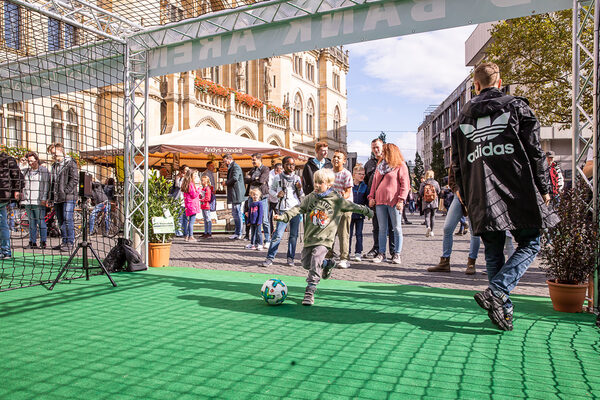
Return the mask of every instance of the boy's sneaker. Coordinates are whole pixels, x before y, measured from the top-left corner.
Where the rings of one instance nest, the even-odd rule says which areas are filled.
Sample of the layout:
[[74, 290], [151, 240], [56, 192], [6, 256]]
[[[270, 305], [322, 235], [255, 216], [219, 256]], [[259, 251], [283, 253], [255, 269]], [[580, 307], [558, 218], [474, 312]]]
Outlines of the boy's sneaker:
[[265, 267], [263, 268], [269, 267], [274, 264], [272, 260], [267, 258], [264, 262], [259, 265], [261, 267]]
[[271, 242], [268, 241], [264, 242], [263, 248], [265, 249], [269, 249], [270, 245], [270, 243]]
[[331, 275], [333, 269], [337, 267], [337, 263], [332, 259], [326, 259], [323, 263], [323, 268], [322, 279], [329, 279]]
[[339, 264], [338, 262], [337, 264], [337, 268], [342, 269], [347, 269], [350, 265], [348, 261], [349, 260], [340, 260]]
[[352, 258], [353, 261], [361, 262], [362, 261], [361, 254], [355, 254]]
[[288, 256], [286, 264], [290, 267], [294, 267], [294, 259], [289, 257]]
[[313, 305], [314, 303], [314, 294], [316, 289], [315, 287], [307, 286], [306, 288], [304, 297], [302, 301], [302, 305], [309, 306]]
[[263, 246], [261, 245], [257, 245], [256, 247], [255, 245], [255, 250], [262, 250], [263, 248]]
[[254, 249], [257, 247], [253, 246], [255, 245], [249, 244], [245, 246], [245, 249]]
[[432, 228], [427, 228], [426, 231], [425, 236], [428, 237], [430, 236], [432, 232], [431, 229]]
[[375, 263], [380, 263], [384, 260], [385, 256], [381, 253], [379, 253], [373, 258], [372, 262]]
[[391, 262], [393, 264], [401, 264], [401, 259], [400, 254], [397, 253], [393, 255]]
[[1, 253], [0, 256], [0, 260], [9, 259], [13, 258], [12, 257], [11, 253]]
[[504, 313], [503, 304], [502, 300], [493, 294], [490, 288], [487, 288], [483, 291], [477, 293], [473, 296], [480, 307], [488, 311], [488, 316], [493, 323], [500, 329], [505, 331], [512, 330], [512, 315], [510, 315], [510, 319], [507, 319]]

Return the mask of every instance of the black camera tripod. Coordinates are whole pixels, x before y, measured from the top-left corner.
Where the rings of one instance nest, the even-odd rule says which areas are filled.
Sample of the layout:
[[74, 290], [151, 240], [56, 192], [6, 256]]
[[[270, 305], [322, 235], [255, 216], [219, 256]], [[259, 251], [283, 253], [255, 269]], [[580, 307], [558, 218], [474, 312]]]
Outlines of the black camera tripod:
[[109, 272], [104, 265], [96, 252], [88, 241], [88, 210], [86, 202], [87, 198], [82, 198], [82, 240], [73, 251], [68, 260], [59, 272], [56, 278], [48, 289], [52, 290], [54, 286], [58, 283], [62, 275], [68, 270], [81, 269], [76, 266], [70, 266], [75, 256], [76, 256], [80, 249], [82, 249], [82, 267], [85, 271], [86, 276], [86, 280], [89, 280], [89, 270], [88, 249], [90, 250], [95, 258], [98, 262], [100, 267], [104, 272], [114, 287], [118, 286], [117, 285], [112, 278]]

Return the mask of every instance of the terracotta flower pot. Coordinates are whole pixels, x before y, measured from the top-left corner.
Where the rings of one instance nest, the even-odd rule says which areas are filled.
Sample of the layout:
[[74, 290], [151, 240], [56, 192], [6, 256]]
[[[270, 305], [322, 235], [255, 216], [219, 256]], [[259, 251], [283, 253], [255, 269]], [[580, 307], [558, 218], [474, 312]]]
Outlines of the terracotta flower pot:
[[171, 242], [167, 243], [149, 243], [149, 254], [148, 263], [149, 267], [163, 267], [168, 266], [170, 257], [170, 252]]
[[565, 284], [557, 283], [553, 281], [547, 280], [549, 291], [553, 306], [556, 311], [573, 313], [578, 312], [582, 312], [582, 309], [585, 298], [588, 285], [586, 284]]

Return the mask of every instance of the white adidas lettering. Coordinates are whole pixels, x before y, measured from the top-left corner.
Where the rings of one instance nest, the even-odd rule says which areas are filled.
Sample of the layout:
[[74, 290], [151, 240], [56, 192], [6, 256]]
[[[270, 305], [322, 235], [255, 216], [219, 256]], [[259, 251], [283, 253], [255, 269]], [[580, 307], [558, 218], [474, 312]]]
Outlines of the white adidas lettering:
[[467, 155], [467, 160], [472, 163], [479, 158], [483, 156], [514, 154], [514, 148], [513, 144], [500, 144], [494, 145], [491, 143], [488, 144], [483, 146], [480, 143], [473, 152]]

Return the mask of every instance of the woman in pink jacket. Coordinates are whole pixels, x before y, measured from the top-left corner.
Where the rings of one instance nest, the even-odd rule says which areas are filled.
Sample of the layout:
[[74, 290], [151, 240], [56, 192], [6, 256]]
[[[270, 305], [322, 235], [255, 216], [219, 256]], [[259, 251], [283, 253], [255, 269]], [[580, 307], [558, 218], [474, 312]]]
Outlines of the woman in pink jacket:
[[181, 190], [183, 192], [184, 202], [184, 209], [185, 215], [183, 219], [184, 224], [183, 229], [184, 236], [186, 241], [197, 241], [193, 236], [193, 228], [197, 213], [200, 212], [200, 205], [199, 198], [200, 190], [196, 186], [195, 182], [198, 177], [198, 171], [194, 169], [189, 169], [182, 181]]
[[373, 263], [380, 263], [385, 259], [387, 234], [388, 230], [388, 215], [391, 220], [392, 224], [394, 244], [396, 253], [392, 255], [391, 263], [401, 264], [400, 254], [402, 249], [402, 229], [401, 225], [402, 213], [406, 198], [410, 189], [410, 180], [407, 166], [399, 149], [396, 145], [388, 143], [384, 145], [383, 152], [383, 159], [378, 165], [373, 179], [373, 183], [368, 198], [370, 207], [375, 206], [379, 225], [379, 233], [378, 237], [379, 249], [379, 254], [373, 258]]

